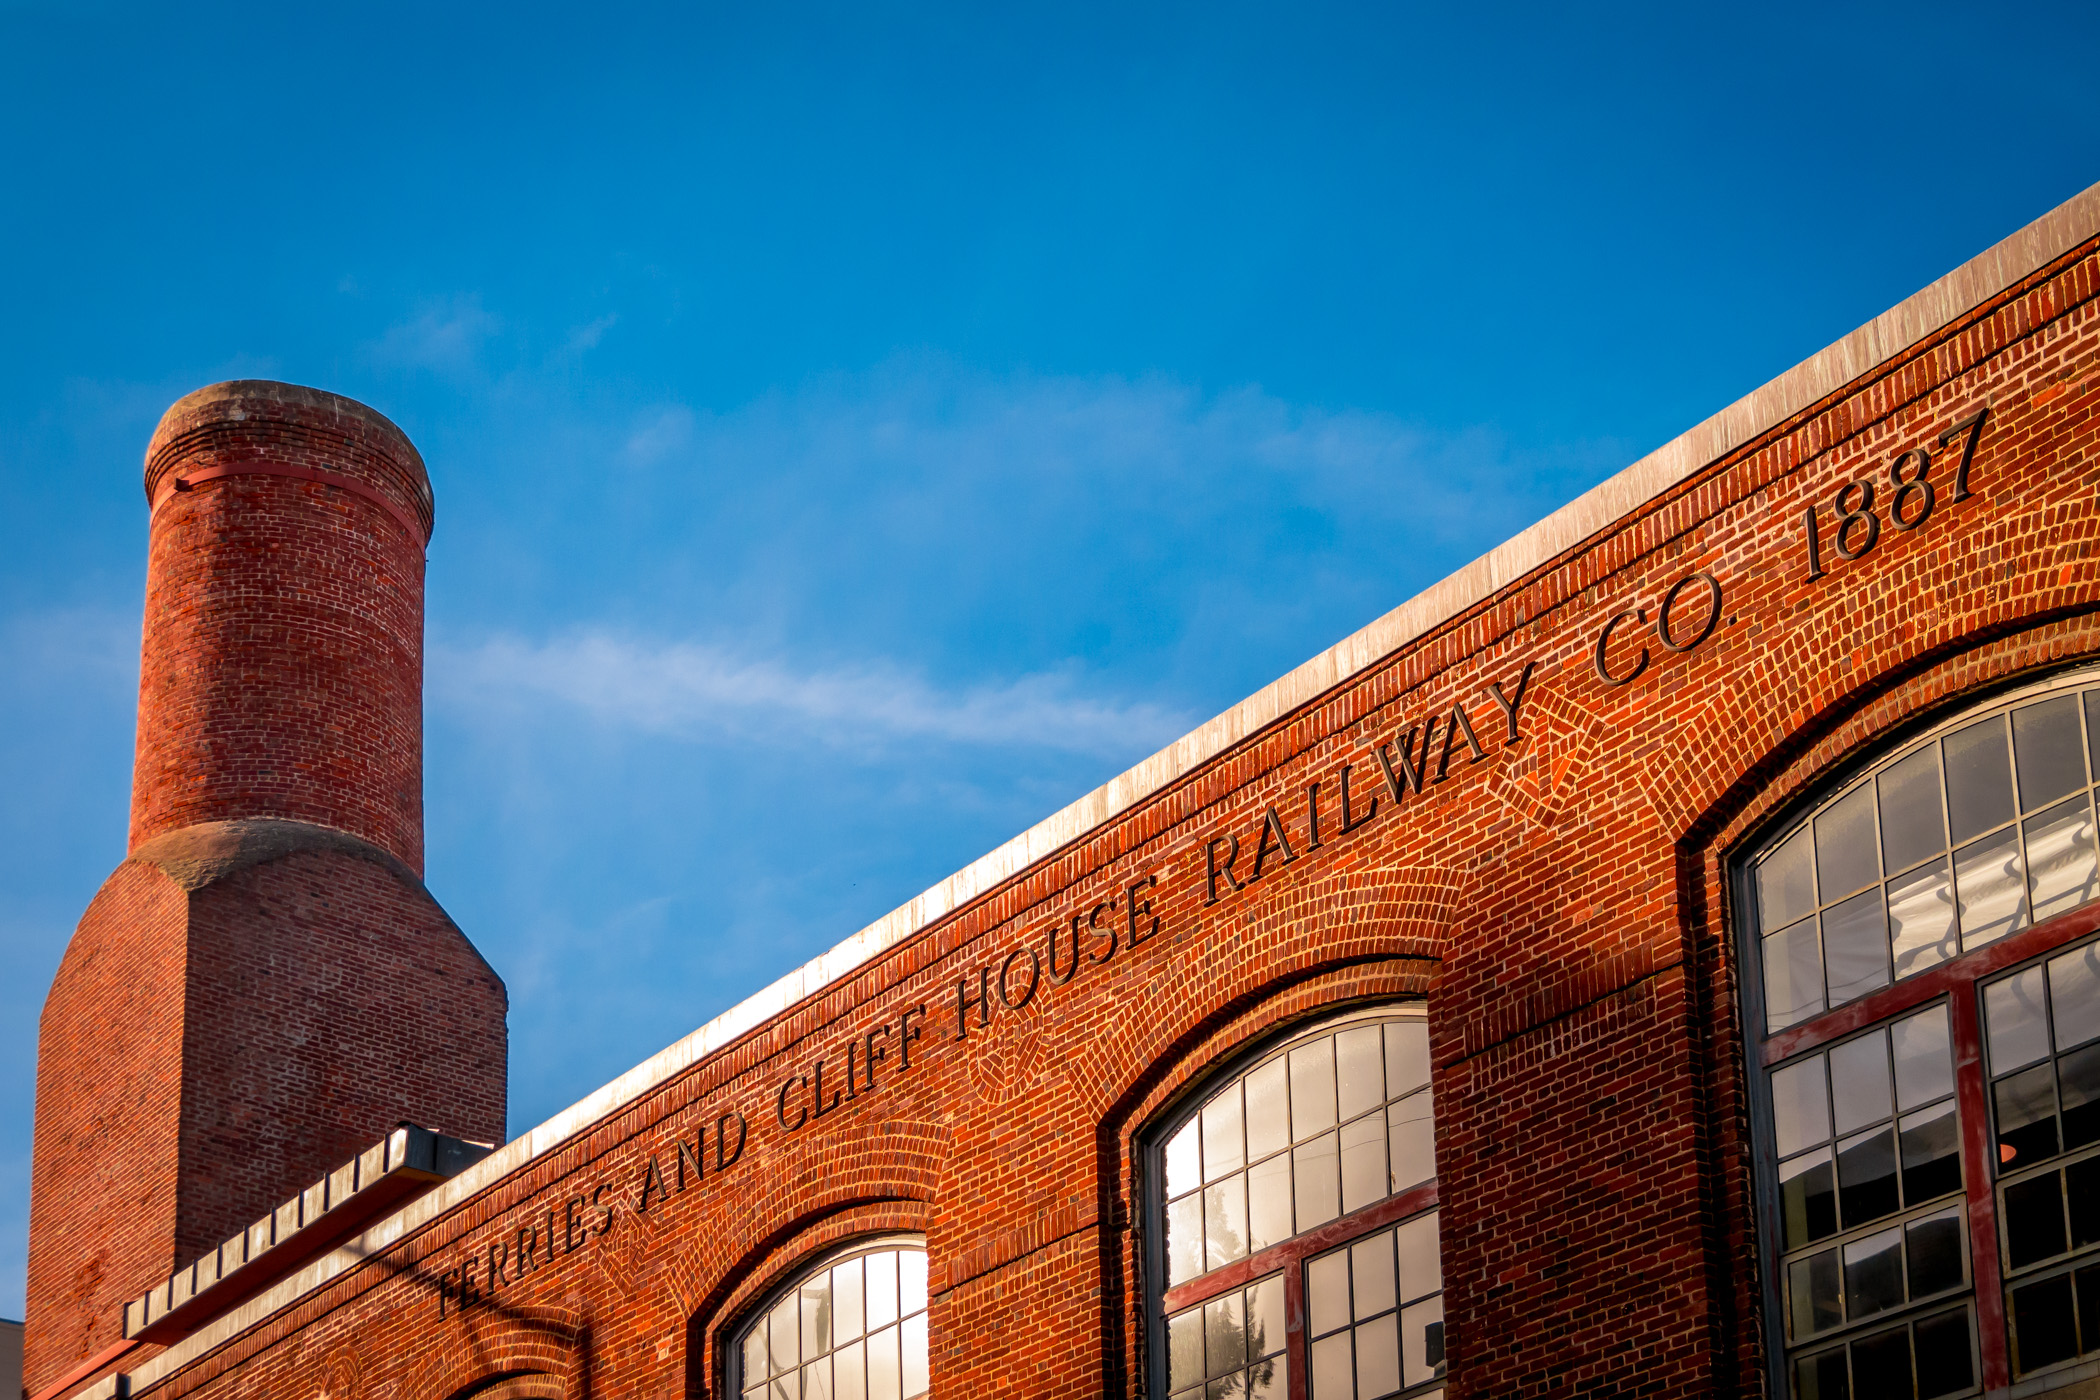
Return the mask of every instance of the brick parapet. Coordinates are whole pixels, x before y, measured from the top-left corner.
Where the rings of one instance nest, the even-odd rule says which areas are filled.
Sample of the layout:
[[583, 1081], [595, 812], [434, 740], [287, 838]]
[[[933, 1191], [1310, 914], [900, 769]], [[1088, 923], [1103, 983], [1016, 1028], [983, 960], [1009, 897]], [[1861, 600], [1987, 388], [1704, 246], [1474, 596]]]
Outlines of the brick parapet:
[[[438, 1351], [465, 1375], [517, 1316], [568, 1307], [588, 1330], [592, 1396], [715, 1394], [715, 1348], [749, 1293], [787, 1266], [781, 1223], [846, 1217], [878, 1183], [923, 1206], [937, 1276], [935, 1384], [938, 1393], [1119, 1394], [1143, 1369], [1140, 1131], [1211, 1065], [1348, 992], [1430, 991], [1454, 1394], [1755, 1393], [1762, 1365], [1749, 1196], [1726, 863], [1774, 813], [1923, 707], [2100, 653], [2091, 461], [2100, 391], [2095, 249], [2089, 242], [1828, 399], [1728, 452], [1604, 534], [1505, 589], [700, 1059], [521, 1151], [371, 1242], [377, 1265], [340, 1260], [274, 1302], [138, 1373], [167, 1394], [297, 1393], [319, 1380], [313, 1358], [354, 1336], [398, 1338], [373, 1350], [364, 1393], [373, 1400]], [[1809, 582], [1801, 512], [1866, 474], [1988, 404], [1970, 501], [1945, 499], [1961, 444], [1935, 450], [1943, 500], [1920, 529], [1882, 525], [1874, 550]], [[1150, 873], [1162, 932], [953, 1040], [952, 989]], [[1479, 763], [1460, 744], [1450, 779], [1311, 849], [1305, 785], [1354, 764], [1360, 795], [1380, 791], [1376, 746], [1463, 701], [1484, 721]], [[770, 1121], [777, 1086], [923, 1000], [924, 1054], [911, 1071], [793, 1133]], [[436, 1283], [518, 1226], [604, 1184], [611, 1228], [441, 1321]], [[1624, 669], [1648, 645], [1646, 673], [1615, 687], [1593, 670], [1604, 622], [1703, 570], [1724, 590], [1713, 636], [1680, 655], [1637, 625], [1607, 661]], [[751, 1122], [747, 1154], [727, 1171], [639, 1208], [651, 1166], [733, 1106]], [[1237, 833], [1250, 851], [1271, 807], [1301, 848], [1244, 889], [1205, 901], [1207, 843]], [[1534, 666], [1521, 741], [1503, 744], [1486, 682], [1510, 683]]]

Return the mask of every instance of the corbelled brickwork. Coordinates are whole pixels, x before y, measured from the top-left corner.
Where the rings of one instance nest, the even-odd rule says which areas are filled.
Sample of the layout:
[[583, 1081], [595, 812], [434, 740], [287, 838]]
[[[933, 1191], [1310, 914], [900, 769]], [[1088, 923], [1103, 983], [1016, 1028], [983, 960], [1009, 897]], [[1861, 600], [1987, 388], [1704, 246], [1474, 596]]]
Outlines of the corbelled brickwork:
[[32, 1194], [25, 1382], [32, 1394], [122, 1339], [122, 1305], [406, 1120], [474, 1141], [499, 1142], [505, 1126], [507, 996], [501, 982], [420, 881], [422, 549], [430, 523], [430, 492], [416, 452], [386, 419], [343, 398], [293, 386], [242, 381], [201, 390], [171, 408], [147, 453], [147, 494], [154, 504], [130, 855], [95, 898], [72, 939], [41, 1017]]
[[723, 1395], [724, 1353], [746, 1311], [795, 1268], [841, 1240], [902, 1229], [928, 1238], [934, 1392], [942, 1397], [1133, 1395], [1146, 1387], [1148, 1271], [1158, 1223], [1146, 1215], [1147, 1132], [1223, 1063], [1279, 1030], [1356, 1002], [1427, 995], [1433, 1048], [1451, 1396], [1760, 1395], [1765, 1387], [1727, 860], [1777, 815], [1900, 725], [1987, 688], [2099, 655], [2100, 240], [2082, 240], [1941, 326], [1853, 361], [1826, 396], [1734, 443], [1649, 499], [1618, 501], [1569, 547], [1130, 806], [743, 1033], [611, 1087], [553, 1128], [520, 1140], [365, 1238], [376, 1257], [342, 1256], [131, 1372], [134, 1395], [382, 1400], [461, 1396], [634, 1400]]

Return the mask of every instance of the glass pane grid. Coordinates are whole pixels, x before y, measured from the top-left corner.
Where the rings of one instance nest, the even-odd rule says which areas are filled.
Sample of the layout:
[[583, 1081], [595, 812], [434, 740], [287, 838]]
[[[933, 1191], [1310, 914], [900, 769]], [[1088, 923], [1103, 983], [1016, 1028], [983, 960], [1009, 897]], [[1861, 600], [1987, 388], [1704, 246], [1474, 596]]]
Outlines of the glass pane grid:
[[1437, 1212], [1433, 1210], [1308, 1260], [1305, 1266], [1309, 1385], [1311, 1400], [1373, 1400], [1377, 1397], [1424, 1394], [1440, 1382], [1446, 1371]]
[[1232, 1264], [1434, 1177], [1434, 1129], [1426, 1019], [1411, 1015], [1339, 1028], [1291, 1045], [1212, 1094], [1164, 1148], [1168, 1286], [1173, 1287]]
[[921, 1247], [900, 1246], [866, 1251], [831, 1263], [810, 1275], [749, 1324], [735, 1352], [740, 1365], [739, 1386], [743, 1400], [912, 1400], [929, 1392], [926, 1254]]
[[1983, 987], [1984, 1028], [1998, 1160], [2001, 1251], [2007, 1278], [2006, 1308], [2015, 1373], [2023, 1375], [2100, 1352], [2100, 941], [2090, 941], [2000, 977]]
[[1170, 1400], [1283, 1400], [1289, 1392], [1284, 1278], [1278, 1273], [1170, 1316], [1167, 1325]]
[[2100, 840], [2096, 840], [2090, 758], [2100, 730], [2100, 688], [2028, 698], [1935, 736], [1879, 767], [1822, 807], [1758, 860], [1755, 869], [1756, 921], [1761, 933], [1767, 1033], [1794, 1025], [2020, 929], [2100, 898]]

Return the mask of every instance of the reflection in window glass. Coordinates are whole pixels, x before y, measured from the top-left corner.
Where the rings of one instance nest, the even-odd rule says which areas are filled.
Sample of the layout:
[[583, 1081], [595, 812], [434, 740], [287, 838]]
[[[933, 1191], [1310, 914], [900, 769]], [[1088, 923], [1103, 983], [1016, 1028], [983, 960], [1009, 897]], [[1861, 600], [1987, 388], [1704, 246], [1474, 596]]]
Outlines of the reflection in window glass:
[[1180, 1285], [1434, 1177], [1434, 1128], [1426, 1022], [1417, 1016], [1345, 1028], [1292, 1046], [1216, 1092], [1164, 1146], [1168, 1286]]
[[1305, 1272], [1311, 1400], [1370, 1400], [1438, 1380], [1445, 1373], [1444, 1328], [1436, 1212], [1431, 1211], [1308, 1261]]
[[733, 1354], [738, 1364], [737, 1388], [744, 1400], [909, 1400], [929, 1393], [926, 1254], [916, 1244], [883, 1244], [860, 1248], [819, 1267], [748, 1324]]
[[2100, 942], [2089, 941], [1997, 978], [1983, 987], [1984, 1030], [1999, 1172], [1998, 1195], [2002, 1256], [2007, 1275], [2007, 1311], [2016, 1376], [2100, 1352]]
[[2096, 830], [2088, 755], [2100, 751], [2100, 689], [2024, 701], [1916, 745], [1839, 794], [1758, 859], [1753, 867], [1767, 1033], [1803, 1022], [1952, 958], [2100, 898], [2100, 830]]
[[1169, 1389], [1172, 1400], [1203, 1400], [1227, 1395], [1235, 1400], [1283, 1400], [1289, 1393], [1284, 1280], [1280, 1273], [1170, 1316], [1167, 1323]]

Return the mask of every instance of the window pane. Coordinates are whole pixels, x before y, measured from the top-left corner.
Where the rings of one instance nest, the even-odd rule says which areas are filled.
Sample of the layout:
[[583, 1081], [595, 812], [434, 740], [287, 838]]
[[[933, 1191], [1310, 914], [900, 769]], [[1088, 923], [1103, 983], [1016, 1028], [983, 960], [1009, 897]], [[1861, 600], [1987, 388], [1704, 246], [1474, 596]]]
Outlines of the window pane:
[[1911, 1298], [1920, 1298], [1961, 1285], [1964, 1276], [1962, 1236], [1965, 1216], [1961, 1207], [1955, 1207], [1909, 1223], [1906, 1230], [1908, 1288]]
[[927, 1317], [921, 1314], [908, 1318], [902, 1325], [902, 1374], [904, 1395], [908, 1399], [926, 1394], [930, 1391], [928, 1329]]
[[1315, 1258], [1305, 1265], [1308, 1328], [1312, 1335], [1319, 1336], [1346, 1326], [1351, 1321], [1347, 1252], [1338, 1251]]
[[1900, 1125], [1903, 1199], [1913, 1206], [1961, 1187], [1960, 1148], [1955, 1104], [1949, 1101], [1902, 1119]]
[[1929, 1400], [1966, 1390], [1974, 1384], [1974, 1367], [1968, 1313], [1966, 1308], [1920, 1321], [1914, 1328], [1914, 1343], [1919, 1379], [1919, 1400]]
[[1247, 1172], [1249, 1219], [1249, 1250], [1256, 1253], [1289, 1238], [1293, 1235], [1290, 1154], [1282, 1153], [1255, 1165]]
[[1839, 1252], [1833, 1249], [1792, 1261], [1788, 1266], [1789, 1320], [1791, 1337], [1804, 1340], [1825, 1329], [1839, 1325], [1844, 1321]]
[[799, 1342], [798, 1300], [793, 1293], [779, 1301], [769, 1315], [768, 1328], [771, 1351], [771, 1370], [776, 1373], [792, 1370], [799, 1365], [801, 1358]]
[[828, 1356], [819, 1361], [806, 1364], [802, 1371], [803, 1400], [836, 1400], [832, 1387], [832, 1362]]
[[2077, 1355], [2077, 1351], [2070, 1277], [2059, 1276], [2013, 1290], [2011, 1311], [2015, 1335], [2015, 1371], [2018, 1375]]
[[2001, 1164], [2016, 1168], [2047, 1158], [2059, 1150], [2051, 1067], [2045, 1064], [2017, 1073], [1993, 1086]]
[[1851, 1348], [1856, 1400], [1908, 1400], [1913, 1394], [1913, 1371], [1907, 1328], [1897, 1327], [1854, 1342]]
[[1263, 1361], [1250, 1372], [1246, 1390], [1247, 1400], [1287, 1400], [1289, 1389], [1287, 1356], [1280, 1353]]
[[1899, 1201], [1894, 1130], [1884, 1127], [1838, 1144], [1838, 1165], [1840, 1217], [1847, 1228], [1881, 1218], [1899, 1209]]
[[898, 1292], [897, 1253], [887, 1251], [866, 1257], [866, 1295], [867, 1326], [871, 1329], [887, 1325], [900, 1317]]
[[1859, 787], [1817, 816], [1814, 822], [1819, 901], [1826, 903], [1878, 880], [1880, 873], [1877, 849], [1873, 788], [1871, 784]]
[[1396, 1308], [1397, 1304], [1394, 1246], [1394, 1234], [1390, 1231], [1381, 1231], [1349, 1248], [1349, 1254], [1353, 1292], [1352, 1314], [1356, 1319], [1361, 1319]]
[[2011, 714], [2020, 803], [2023, 810], [2031, 811], [2086, 785], [2083, 735], [2080, 731], [2077, 696], [2067, 695], [2017, 709]]
[[829, 1349], [831, 1339], [831, 1289], [828, 1273], [805, 1283], [798, 1289], [802, 1356], [806, 1359], [814, 1357]]
[[1793, 1249], [1835, 1233], [1837, 1228], [1836, 1201], [1831, 1149], [1823, 1147], [1781, 1164], [1779, 1175], [1785, 1249]]
[[927, 1289], [927, 1257], [923, 1250], [914, 1249], [900, 1252], [899, 1266], [900, 1284], [900, 1309], [906, 1316], [926, 1310], [928, 1304]]
[[1405, 1357], [1405, 1383], [1412, 1385], [1431, 1380], [1442, 1374], [1445, 1368], [1443, 1303], [1440, 1296], [1410, 1306], [1401, 1315], [1401, 1328]]
[[1340, 1032], [1336, 1037], [1339, 1115], [1344, 1122], [1382, 1105], [1386, 1099], [1383, 1071], [1382, 1027], [1373, 1025]]
[[1203, 1173], [1205, 1181], [1214, 1181], [1228, 1173], [1240, 1170], [1246, 1164], [1239, 1085], [1235, 1084], [1206, 1104], [1201, 1112], [1203, 1151]]
[[1247, 1256], [1246, 1179], [1244, 1175], [1237, 1175], [1206, 1187], [1203, 1193], [1205, 1224], [1205, 1269], [1214, 1269]]
[[1955, 852], [1957, 903], [1962, 945], [1965, 950], [1984, 945], [2027, 925], [2025, 881], [2014, 831], [2007, 830]]
[[1342, 1208], [1345, 1213], [1354, 1212], [1389, 1194], [1388, 1165], [1386, 1159], [1386, 1121], [1383, 1114], [1376, 1114], [1347, 1123], [1341, 1131]]
[[832, 1339], [834, 1345], [851, 1340], [864, 1332], [863, 1296], [863, 1259], [855, 1258], [835, 1267], [831, 1272], [831, 1287], [833, 1295], [833, 1316]]
[[1858, 1319], [1900, 1305], [1904, 1300], [1904, 1272], [1901, 1230], [1892, 1229], [1847, 1244], [1843, 1249], [1847, 1317]]
[[1924, 859], [1947, 849], [1937, 744], [1929, 744], [1883, 772], [1877, 780], [1883, 853], [1888, 871], [1902, 871]]
[[1876, 1031], [1833, 1048], [1829, 1055], [1835, 1131], [1841, 1135], [1891, 1116], [1892, 1104], [1886, 1036]]
[[1952, 839], [1956, 844], [2013, 818], [2014, 806], [2003, 716], [1996, 716], [1947, 735], [1942, 741], [1945, 754]]
[[1404, 1190], [1433, 1178], [1436, 1170], [1432, 1094], [1426, 1090], [1419, 1090], [1391, 1106], [1388, 1113], [1393, 1191]]
[[1203, 1203], [1201, 1195], [1191, 1195], [1169, 1205], [1167, 1212], [1167, 1237], [1168, 1273], [1170, 1286], [1185, 1282], [1203, 1273], [1202, 1213]]
[[1816, 904], [1813, 881], [1811, 833], [1806, 826], [1789, 838], [1758, 866], [1757, 879], [1760, 928], [1765, 931], [1775, 930], [1813, 912]]
[[1215, 1376], [1241, 1369], [1247, 1361], [1244, 1301], [1243, 1293], [1237, 1290], [1204, 1304], [1203, 1313], [1206, 1375]]
[[771, 1371], [766, 1332], [766, 1319], [760, 1318], [754, 1324], [744, 1340], [742, 1351], [743, 1380], [747, 1383], [768, 1377]]
[[2076, 1148], [2100, 1139], [2100, 1045], [2089, 1045], [2063, 1057], [2057, 1065], [2064, 1145], [2066, 1149]]
[[1426, 1023], [1418, 1020], [1387, 1022], [1384, 1029], [1387, 1064], [1388, 1093], [1395, 1097], [1430, 1084], [1430, 1068], [1428, 1032]]
[[1178, 1390], [1201, 1382], [1206, 1376], [1203, 1357], [1203, 1311], [1199, 1306], [1170, 1317], [1168, 1326], [1169, 1382], [1171, 1388]]
[[1795, 1393], [1802, 1400], [1846, 1400], [1849, 1395], [1845, 1349], [1841, 1348], [1798, 1361], [1795, 1368]]
[[1877, 885], [1823, 912], [1822, 928], [1831, 1006], [1841, 1004], [1889, 984], [1890, 933], [1882, 904], [1882, 891]]
[[1250, 1160], [1258, 1160], [1289, 1145], [1291, 1139], [1288, 1104], [1287, 1067], [1285, 1060], [1279, 1057], [1251, 1072], [1245, 1082], [1248, 1153]]
[[1356, 1328], [1355, 1337], [1357, 1394], [1361, 1397], [1386, 1396], [1399, 1388], [1401, 1372], [1399, 1350], [1398, 1319], [1391, 1313]]
[[1894, 1058], [1897, 1107], [1907, 1109], [1950, 1095], [1954, 1090], [1948, 1010], [1944, 1003], [1894, 1023], [1890, 1031]]
[[1957, 954], [1956, 913], [1948, 859], [1943, 856], [1916, 870], [1892, 880], [1887, 887], [1888, 907], [1895, 977], [1901, 979], [1950, 959]]
[[2037, 922], [2086, 904], [2096, 896], [2096, 855], [2094, 827], [2088, 799], [2082, 794], [2031, 819], [2025, 824], [2033, 919]]
[[1350, 1334], [1346, 1331], [1314, 1342], [1310, 1350], [1311, 1393], [1314, 1400], [1350, 1400], [1354, 1393], [1354, 1377], [1350, 1346]]
[[801, 1400], [801, 1392], [799, 1371], [775, 1379], [768, 1394], [771, 1400]]
[[2054, 1043], [2059, 1052], [2100, 1036], [2100, 943], [2090, 943], [2052, 959], [2047, 965], [2054, 1025]]
[[1167, 1195], [1171, 1197], [1183, 1195], [1201, 1185], [1200, 1150], [1200, 1119], [1194, 1117], [1170, 1139], [1164, 1152]]
[[856, 1341], [834, 1352], [832, 1357], [835, 1400], [868, 1400], [868, 1373], [865, 1341]]
[[868, 1400], [901, 1400], [901, 1358], [899, 1330], [893, 1326], [873, 1333], [867, 1340]]
[[1336, 1133], [1331, 1132], [1294, 1149], [1294, 1187], [1296, 1226], [1301, 1233], [1336, 1217], [1340, 1213]]
[[2050, 1047], [2044, 1004], [2044, 973], [2041, 967], [2031, 967], [1986, 987], [1984, 1000], [1991, 1073], [1996, 1076], [2046, 1057]]
[[[2067, 1168], [2066, 1173], [2072, 1243], [2078, 1248], [2100, 1242], [2100, 1157], [2090, 1157]], [[2090, 1333], [2100, 1345], [2100, 1326]]]
[[2053, 1172], [2007, 1186], [2004, 1191], [2005, 1221], [2008, 1260], [2015, 1269], [2047, 1259], [2068, 1249], [2060, 1175]]
[[1820, 951], [1816, 933], [1816, 922], [1812, 917], [1763, 939], [1764, 978], [1768, 1029], [1774, 1031], [1807, 1019], [1823, 1010], [1824, 993]]
[[1831, 1133], [1824, 1057], [1818, 1055], [1776, 1071], [1771, 1077], [1778, 1151], [1781, 1156], [1790, 1156], [1807, 1146], [1827, 1141]]
[[1431, 1211], [1401, 1224], [1396, 1232], [1400, 1293], [1401, 1301], [1410, 1301], [1441, 1289], [1440, 1239], [1438, 1229], [1438, 1212]]
[[1332, 1038], [1322, 1039], [1290, 1051], [1291, 1098], [1294, 1138], [1301, 1140], [1334, 1127], [1337, 1122]]
[[1284, 1278], [1280, 1275], [1272, 1275], [1256, 1284], [1248, 1290], [1249, 1357], [1262, 1357], [1282, 1352], [1287, 1344], [1285, 1306], [1286, 1298]]

